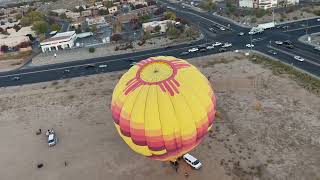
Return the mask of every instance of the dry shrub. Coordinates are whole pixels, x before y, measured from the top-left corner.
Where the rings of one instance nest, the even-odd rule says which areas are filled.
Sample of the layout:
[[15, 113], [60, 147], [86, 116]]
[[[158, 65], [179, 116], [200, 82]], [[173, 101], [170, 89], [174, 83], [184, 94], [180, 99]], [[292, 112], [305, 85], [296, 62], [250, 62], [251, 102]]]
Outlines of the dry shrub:
[[220, 112], [216, 111], [215, 116], [215, 118], [222, 119], [222, 116]]
[[258, 111], [260, 111], [262, 107], [261, 102], [260, 101], [256, 101], [254, 105], [254, 109]]

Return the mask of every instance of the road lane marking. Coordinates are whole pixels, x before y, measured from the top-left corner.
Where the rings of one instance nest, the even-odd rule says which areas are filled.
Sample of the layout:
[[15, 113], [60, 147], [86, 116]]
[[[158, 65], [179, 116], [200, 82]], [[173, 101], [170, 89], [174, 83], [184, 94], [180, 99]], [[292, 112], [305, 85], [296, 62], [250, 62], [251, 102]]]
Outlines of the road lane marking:
[[315, 25], [313, 26], [304, 27], [293, 29], [288, 30], [284, 31], [281, 32], [289, 32], [301, 30], [310, 29], [315, 27], [319, 27], [320, 25]]
[[[295, 55], [296, 57], [297, 55], [283, 50], [270, 45], [267, 46], [267, 47], [272, 49], [283, 53], [288, 55], [292, 56], [293, 59]], [[320, 66], [320, 64], [313, 61], [311, 61], [307, 59], [304, 60], [314, 65], [319, 66]]]
[[[84, 64], [76, 65], [63, 67], [48, 69], [35, 71], [20, 73], [12, 74], [0, 76], [0, 78], [4, 78], [9, 77], [18, 76], [32, 74], [43, 72], [46, 72], [59, 70], [63, 70], [71, 68], [81, 67], [86, 66], [91, 63], [88, 63]], [[131, 58], [135, 58], [147, 56], [156, 55], [160, 53], [165, 53], [180, 50], [188, 49], [202, 45], [206, 44], [208, 43], [204, 43], [194, 46], [183, 47], [181, 48], [164, 51], [157, 52], [146, 54], [134, 56], [131, 56]], [[120, 61], [128, 59], [126, 56], [125, 58], [121, 58], [112, 60], [98, 61], [100, 62], [92, 63], [92, 64], [108, 63], [109, 62]]]

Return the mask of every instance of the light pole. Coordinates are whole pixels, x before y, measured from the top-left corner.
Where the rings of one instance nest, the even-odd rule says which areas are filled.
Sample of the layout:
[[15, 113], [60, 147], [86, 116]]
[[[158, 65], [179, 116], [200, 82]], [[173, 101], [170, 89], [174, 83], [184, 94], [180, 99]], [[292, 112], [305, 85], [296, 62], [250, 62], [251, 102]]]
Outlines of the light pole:
[[250, 53], [252, 53], [252, 47], [253, 49], [252, 44], [252, 34], [250, 34]]

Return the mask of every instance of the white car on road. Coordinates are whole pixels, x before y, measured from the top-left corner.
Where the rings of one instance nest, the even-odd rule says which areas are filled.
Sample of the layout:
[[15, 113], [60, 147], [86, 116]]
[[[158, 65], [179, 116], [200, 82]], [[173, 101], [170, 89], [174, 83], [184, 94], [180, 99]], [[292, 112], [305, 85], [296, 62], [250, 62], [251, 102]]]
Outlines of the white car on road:
[[220, 42], [215, 42], [215, 43], [211, 45], [215, 46], [219, 46], [223, 44]]
[[294, 59], [299, 60], [297, 61], [303, 62], [304, 60], [305, 59], [300, 56], [294, 56]]
[[227, 30], [223, 27], [220, 27], [221, 32], [222, 31], [223, 31]]
[[222, 47], [225, 48], [233, 46], [232, 45], [232, 43], [224, 43]]
[[275, 44], [280, 45], [284, 44], [283, 43], [282, 41], [275, 41]]
[[251, 48], [255, 47], [254, 46], [254, 44], [246, 44], [246, 47]]
[[102, 68], [106, 68], [108, 66], [104, 64], [102, 64], [97, 67]]
[[192, 167], [196, 169], [198, 169], [202, 166], [201, 162], [190, 154], [186, 153], [188, 154], [183, 155], [183, 158], [187, 163], [188, 164]]
[[193, 52], [196, 52], [200, 49], [196, 48], [192, 48], [187, 51], [191, 53]]
[[215, 46], [214, 45], [210, 45], [205, 48], [209, 50], [211, 49], [214, 49]]

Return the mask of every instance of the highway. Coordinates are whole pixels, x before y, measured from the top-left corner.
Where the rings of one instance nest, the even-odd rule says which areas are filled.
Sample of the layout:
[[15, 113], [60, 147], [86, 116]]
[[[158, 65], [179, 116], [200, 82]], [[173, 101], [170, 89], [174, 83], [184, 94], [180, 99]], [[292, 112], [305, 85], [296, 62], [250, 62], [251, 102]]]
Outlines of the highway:
[[[202, 45], [208, 45], [218, 41], [223, 43], [230, 42], [233, 46], [227, 50], [229, 51], [245, 49], [251, 50], [244, 45], [251, 43], [251, 37], [247, 33], [250, 29], [239, 26], [231, 22], [209, 13], [202, 13], [186, 8], [182, 8], [180, 4], [175, 4], [162, 0], [168, 6], [173, 7], [178, 17], [183, 17], [197, 25], [205, 37], [191, 44], [182, 44], [167, 48], [161, 48], [104, 57], [49, 65], [24, 68], [12, 71], [0, 73], [0, 87], [12, 86], [63, 79], [122, 70], [130, 68], [132, 63], [153, 56], [165, 55], [174, 56], [186, 59], [213, 54], [218, 53], [219, 47], [203, 52], [197, 52], [182, 56], [181, 53], [188, 51], [188, 49]], [[266, 30], [263, 34], [252, 35], [252, 42], [255, 46], [253, 49], [269, 55], [291, 65], [301, 69], [316, 76], [320, 76], [320, 53], [315, 51], [311, 46], [301, 43], [297, 39], [306, 33], [304, 24], [313, 24], [308, 29], [308, 33], [320, 32], [320, 22], [315, 19], [305, 20], [280, 25], [289, 27], [285, 29], [281, 28], [277, 28], [270, 30]], [[275, 44], [276, 40], [284, 41], [291, 40], [294, 44], [295, 48], [291, 49]], [[305, 58], [305, 62], [299, 62], [292, 57], [297, 55]], [[221, 31], [218, 27], [224, 27], [230, 30]], [[273, 55], [267, 51], [272, 50], [278, 53]], [[243, 36], [237, 35], [240, 32], [244, 32], [247, 34]], [[211, 27], [215, 31], [210, 31]]]

